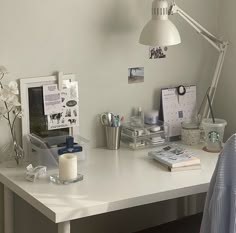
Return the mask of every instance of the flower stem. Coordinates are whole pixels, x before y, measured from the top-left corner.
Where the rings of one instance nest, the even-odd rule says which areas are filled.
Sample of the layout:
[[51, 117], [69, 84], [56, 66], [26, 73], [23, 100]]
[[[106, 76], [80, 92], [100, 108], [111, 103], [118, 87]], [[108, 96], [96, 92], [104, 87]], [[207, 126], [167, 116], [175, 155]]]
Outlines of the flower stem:
[[[13, 125], [10, 118], [10, 113], [11, 109], [9, 109], [6, 101], [3, 101], [6, 109], [7, 111], [7, 116], [5, 116], [3, 117], [7, 120], [10, 127], [10, 129], [12, 137], [13, 142], [14, 144], [14, 138]], [[0, 87], [3, 88], [3, 85], [1, 81], [0, 82]], [[1, 80], [3, 79], [4, 75], [4, 73], [3, 73], [0, 79]]]
[[[21, 158], [23, 158], [23, 154], [19, 149], [20, 147], [18, 146], [15, 133], [14, 128], [15, 123], [17, 118], [21, 112], [22, 111], [18, 111], [16, 114], [14, 111], [14, 118], [13, 116], [11, 120], [11, 112], [13, 112], [16, 106], [11, 107], [11, 106], [8, 105], [7, 101], [2, 100], [3, 103], [5, 107], [6, 113], [2, 114], [2, 115], [6, 121], [7, 120], [9, 125], [12, 138], [15, 154], [15, 160], [18, 166]], [[5, 74], [3, 73], [1, 74], [0, 75], [0, 89], [4, 89], [4, 87], [1, 80], [2, 80]]]
[[1, 73], [3, 74], [1, 75], [0, 79], [1, 81], [4, 77], [5, 73]]

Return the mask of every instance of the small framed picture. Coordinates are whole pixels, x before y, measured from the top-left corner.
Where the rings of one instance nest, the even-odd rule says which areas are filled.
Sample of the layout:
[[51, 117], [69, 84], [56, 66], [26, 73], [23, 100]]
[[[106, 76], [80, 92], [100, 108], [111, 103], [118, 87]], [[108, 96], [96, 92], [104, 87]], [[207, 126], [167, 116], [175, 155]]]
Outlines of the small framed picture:
[[132, 68], [128, 68], [128, 82], [129, 84], [136, 83], [144, 82], [144, 67], [134, 67]]

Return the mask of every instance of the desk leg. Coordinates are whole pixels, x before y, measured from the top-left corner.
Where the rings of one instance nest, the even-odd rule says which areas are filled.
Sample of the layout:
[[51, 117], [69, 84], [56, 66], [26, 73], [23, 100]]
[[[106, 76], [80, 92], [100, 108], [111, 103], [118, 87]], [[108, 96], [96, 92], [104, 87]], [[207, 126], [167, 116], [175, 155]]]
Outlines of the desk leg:
[[70, 233], [70, 221], [68, 221], [66, 222], [58, 223], [58, 233]]
[[5, 186], [4, 187], [4, 232], [7, 233], [14, 233], [14, 195], [12, 191]]

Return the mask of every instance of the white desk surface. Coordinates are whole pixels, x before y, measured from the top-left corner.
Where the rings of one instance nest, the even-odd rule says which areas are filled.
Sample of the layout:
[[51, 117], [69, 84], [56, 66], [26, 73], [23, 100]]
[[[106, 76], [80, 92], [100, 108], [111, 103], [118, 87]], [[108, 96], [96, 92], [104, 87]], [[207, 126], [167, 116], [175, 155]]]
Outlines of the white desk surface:
[[[199, 193], [206, 192], [218, 158], [218, 154], [204, 152], [200, 148], [191, 147], [191, 150], [195, 151], [197, 156], [201, 159], [202, 169], [177, 172], [170, 172], [155, 161], [151, 159], [147, 156], [147, 152], [155, 149], [132, 151], [123, 147], [117, 151], [113, 151], [105, 149], [92, 149], [87, 152], [88, 156], [86, 160], [79, 163], [79, 172], [84, 175], [84, 180], [78, 183], [67, 185], [57, 185], [49, 182], [49, 178], [38, 180], [35, 184], [24, 180], [25, 172], [24, 168], [4, 168], [1, 164], [0, 173], [0, 182], [2, 183], [54, 222], [58, 223], [89, 216], [146, 204], [166, 200]], [[50, 174], [56, 172], [49, 171]]]

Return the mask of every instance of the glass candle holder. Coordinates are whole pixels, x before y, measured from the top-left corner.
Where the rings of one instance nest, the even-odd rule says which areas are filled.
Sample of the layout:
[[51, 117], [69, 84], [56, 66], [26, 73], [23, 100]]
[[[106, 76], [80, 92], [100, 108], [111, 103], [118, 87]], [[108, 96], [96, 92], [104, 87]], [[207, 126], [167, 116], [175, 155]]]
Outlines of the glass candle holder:
[[200, 140], [200, 131], [199, 127], [196, 123], [190, 122], [182, 122], [181, 137], [181, 141], [182, 139], [183, 144], [190, 145], [195, 145], [199, 144]]
[[59, 174], [55, 174], [50, 176], [50, 180], [54, 183], [59, 184], [68, 184], [77, 182], [83, 179], [83, 177], [82, 175], [77, 173], [77, 157], [75, 154], [71, 153], [67, 153], [59, 156]]

